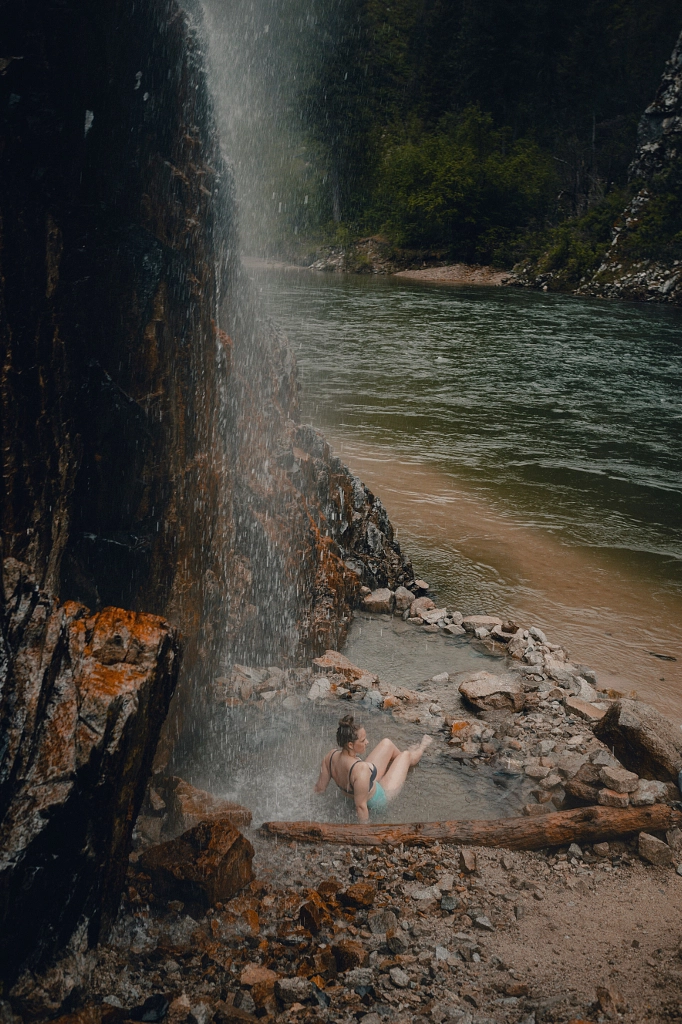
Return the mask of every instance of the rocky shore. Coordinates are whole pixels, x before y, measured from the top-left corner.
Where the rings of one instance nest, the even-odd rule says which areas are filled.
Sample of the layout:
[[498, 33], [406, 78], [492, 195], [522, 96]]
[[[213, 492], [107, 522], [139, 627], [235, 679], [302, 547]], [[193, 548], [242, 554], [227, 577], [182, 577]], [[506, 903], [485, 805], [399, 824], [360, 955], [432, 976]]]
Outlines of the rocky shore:
[[[88, 955], [66, 1007], [55, 1000], [55, 977], [22, 982], [1, 1005], [3, 1024], [54, 1017], [62, 1009], [61, 1024], [92, 1024], [128, 1020], [193, 1024], [263, 1021], [470, 1024], [539, 1024], [544, 1022], [680, 1020], [681, 938], [675, 908], [682, 889], [682, 831], [630, 834], [609, 841], [573, 843], [536, 852], [509, 852], [433, 842], [424, 847], [391, 841], [376, 845], [282, 842], [250, 827], [250, 811], [171, 777], [154, 775], [136, 826], [125, 894], [111, 938]], [[527, 819], [572, 806], [681, 808], [677, 779], [682, 763], [682, 734], [643, 703], [599, 689], [597, 677], [536, 628], [436, 606], [419, 579], [411, 586], [365, 592], [361, 615], [383, 618], [409, 630], [444, 633], [489, 650], [493, 671], [469, 673], [454, 681], [444, 672], [410, 689], [393, 685], [333, 650], [296, 669], [236, 667], [217, 683], [214, 696], [231, 706], [293, 707], [319, 701], [349, 702], [415, 723], [435, 736], [442, 756], [522, 777]]]

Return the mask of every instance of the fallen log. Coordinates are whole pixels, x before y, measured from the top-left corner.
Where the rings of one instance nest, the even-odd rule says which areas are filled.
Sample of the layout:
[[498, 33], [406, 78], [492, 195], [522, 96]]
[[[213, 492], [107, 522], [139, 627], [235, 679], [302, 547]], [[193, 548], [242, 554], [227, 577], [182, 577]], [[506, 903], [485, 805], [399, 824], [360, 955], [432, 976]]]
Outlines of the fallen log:
[[546, 814], [538, 817], [467, 821], [454, 821], [380, 825], [370, 824], [331, 824], [302, 821], [294, 822], [267, 822], [261, 827], [266, 834], [288, 840], [370, 846], [386, 844], [427, 845], [437, 842], [448, 844], [502, 848], [513, 850], [532, 850], [578, 842], [592, 843], [613, 839], [641, 831], [654, 832], [682, 826], [682, 813], [662, 804], [641, 807], [615, 808], [595, 806]]

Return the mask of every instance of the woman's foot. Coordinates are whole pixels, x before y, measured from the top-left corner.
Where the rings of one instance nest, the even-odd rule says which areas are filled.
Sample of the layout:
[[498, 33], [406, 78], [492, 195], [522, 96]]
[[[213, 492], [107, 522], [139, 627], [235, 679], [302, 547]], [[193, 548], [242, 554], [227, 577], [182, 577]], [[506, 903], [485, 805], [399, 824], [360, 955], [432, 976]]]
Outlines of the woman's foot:
[[427, 734], [424, 734], [420, 743], [409, 749], [411, 767], [417, 764], [421, 758], [424, 752], [433, 741], [431, 736]]

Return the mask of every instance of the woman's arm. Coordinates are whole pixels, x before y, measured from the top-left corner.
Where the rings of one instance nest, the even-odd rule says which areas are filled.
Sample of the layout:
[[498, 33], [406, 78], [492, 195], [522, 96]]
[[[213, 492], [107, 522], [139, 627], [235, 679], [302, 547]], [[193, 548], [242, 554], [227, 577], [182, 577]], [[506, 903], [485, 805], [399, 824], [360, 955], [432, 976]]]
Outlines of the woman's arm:
[[367, 806], [367, 801], [369, 797], [369, 780], [371, 773], [369, 766], [363, 763], [358, 765], [353, 778], [353, 792], [358, 821], [364, 823], [369, 822], [369, 812]]
[[329, 766], [330, 756], [329, 754], [323, 759], [318, 780], [314, 787], [314, 793], [321, 794], [325, 792], [331, 779], [330, 767]]

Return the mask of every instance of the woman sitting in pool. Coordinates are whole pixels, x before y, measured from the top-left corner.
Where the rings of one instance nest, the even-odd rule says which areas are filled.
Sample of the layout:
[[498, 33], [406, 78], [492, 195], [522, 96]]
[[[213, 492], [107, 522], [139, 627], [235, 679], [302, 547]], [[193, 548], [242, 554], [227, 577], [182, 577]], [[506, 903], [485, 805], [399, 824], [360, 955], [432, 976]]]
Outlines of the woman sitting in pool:
[[314, 792], [323, 794], [332, 778], [340, 790], [354, 799], [359, 822], [369, 821], [369, 811], [382, 811], [402, 790], [409, 768], [418, 763], [427, 747], [432, 741], [430, 736], [424, 735], [420, 743], [414, 747], [401, 752], [390, 739], [384, 738], [372, 751], [367, 762], [361, 759], [368, 745], [365, 727], [356, 724], [353, 716], [347, 715], [340, 720], [336, 735], [338, 747], [324, 757]]

